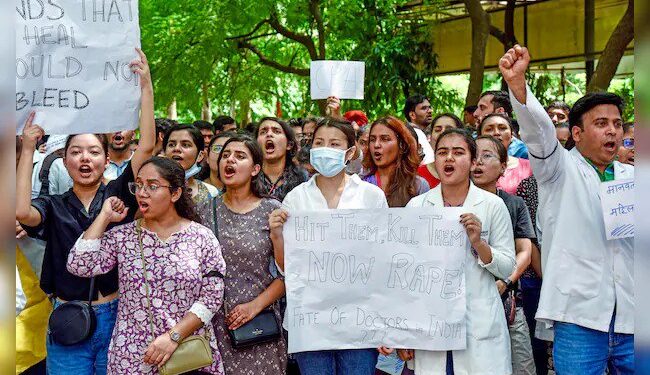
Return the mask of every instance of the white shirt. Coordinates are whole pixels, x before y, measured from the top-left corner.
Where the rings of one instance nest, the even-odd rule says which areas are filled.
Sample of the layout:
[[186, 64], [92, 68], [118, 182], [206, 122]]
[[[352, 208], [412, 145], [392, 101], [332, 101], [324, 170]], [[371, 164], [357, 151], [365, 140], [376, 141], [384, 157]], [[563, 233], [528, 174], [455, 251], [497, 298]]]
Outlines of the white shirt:
[[[337, 209], [359, 209], [382, 208], [388, 208], [384, 192], [377, 186], [361, 180], [359, 176], [355, 174], [350, 175], [342, 193], [338, 204]], [[299, 185], [288, 193], [283, 201], [283, 205], [290, 213], [294, 210], [324, 210], [328, 209], [327, 202], [321, 191], [316, 184], [316, 174], [307, 181]]]
[[[600, 180], [596, 172], [576, 148], [568, 151], [557, 142], [554, 127], [547, 113], [527, 87], [526, 104], [520, 104], [511, 92], [510, 99], [519, 122], [521, 136], [528, 146], [532, 170], [538, 184], [539, 203], [538, 216], [543, 235], [541, 252], [542, 258], [543, 281], [536, 319], [550, 327], [554, 321], [561, 321], [604, 332], [608, 332], [615, 305], [616, 309], [615, 333], [634, 334], [634, 315], [633, 238], [607, 241], [600, 199]], [[614, 161], [615, 180], [634, 178], [634, 167]]]
[[[467, 252], [465, 263], [467, 338], [467, 348], [463, 350], [453, 351], [454, 375], [508, 375], [512, 373], [511, 360], [510, 339], [502, 302], [495, 284], [495, 277], [504, 279], [511, 274], [515, 266], [515, 254], [513, 229], [508, 209], [502, 199], [496, 195], [478, 188], [470, 182], [470, 189], [463, 205], [469, 213], [474, 213], [482, 223], [481, 238], [487, 242], [492, 252], [492, 262], [485, 265], [478, 256], [474, 256], [471, 250]], [[415, 370], [415, 375], [446, 375], [446, 351], [432, 351], [416, 350], [414, 360], [408, 364]], [[442, 186], [438, 185], [426, 193], [413, 198], [406, 207], [415, 207], [432, 206], [443, 207]]]
[[421, 165], [426, 165], [433, 162], [435, 155], [434, 151], [427, 138], [424, 132], [416, 126], [414, 124], [413, 127], [418, 137], [417, 142], [421, 145], [424, 155]]
[[16, 268], [16, 282], [15, 280], [16, 286], [16, 316], [18, 316], [25, 306], [27, 301], [22, 286], [21, 280], [19, 274], [17, 266]]

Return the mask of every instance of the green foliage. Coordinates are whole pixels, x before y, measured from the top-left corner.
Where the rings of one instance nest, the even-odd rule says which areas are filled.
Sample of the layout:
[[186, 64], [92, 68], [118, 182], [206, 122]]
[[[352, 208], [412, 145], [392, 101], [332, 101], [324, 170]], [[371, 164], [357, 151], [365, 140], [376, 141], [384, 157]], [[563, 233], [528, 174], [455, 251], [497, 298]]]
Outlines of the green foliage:
[[[291, 32], [308, 36], [319, 53], [318, 26], [308, 0], [262, 0], [206, 1], [184, 0], [140, 0], [140, 16], [143, 47], [151, 63], [155, 89], [157, 114], [164, 115], [169, 104], [176, 99], [180, 121], [190, 121], [200, 117], [204, 85], [214, 114], [235, 112], [237, 120], [242, 121], [247, 107], [258, 109], [253, 118], [274, 112], [276, 100], [281, 103], [284, 117], [301, 116], [319, 112], [318, 106], [309, 97], [309, 77], [284, 72], [263, 64], [255, 53], [239, 44], [242, 40], [251, 44], [266, 58], [284, 66], [308, 70], [312, 57], [304, 45], [276, 32], [266, 20], [276, 13], [280, 23]], [[326, 59], [366, 61], [365, 101], [343, 100], [343, 109], [363, 109], [371, 116], [389, 113], [399, 115], [406, 96], [415, 93], [429, 94], [436, 108], [455, 109], [463, 104], [457, 93], [443, 88], [441, 83], [435, 79], [436, 57], [429, 42], [429, 38], [416, 23], [400, 18], [397, 13], [398, 6], [405, 4], [406, 0], [341, 0], [317, 2], [323, 21]]]

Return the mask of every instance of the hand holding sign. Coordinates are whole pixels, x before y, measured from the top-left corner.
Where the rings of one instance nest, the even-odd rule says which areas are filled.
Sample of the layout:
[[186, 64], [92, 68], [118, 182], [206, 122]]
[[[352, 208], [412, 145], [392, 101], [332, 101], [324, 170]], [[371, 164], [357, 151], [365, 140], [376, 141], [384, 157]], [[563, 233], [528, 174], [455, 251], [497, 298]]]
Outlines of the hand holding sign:
[[147, 58], [143, 51], [139, 48], [135, 47], [136, 50], [140, 57], [140, 60], [136, 59], [131, 61], [129, 65], [132, 71], [137, 74], [140, 78], [140, 83], [142, 91], [147, 90], [153, 91], [150, 70]]
[[31, 112], [28, 116], [25, 125], [23, 129], [22, 140], [22, 147], [33, 151], [36, 147], [36, 145], [40, 139], [45, 135], [44, 130], [38, 125], [32, 123], [35, 116], [35, 112]]

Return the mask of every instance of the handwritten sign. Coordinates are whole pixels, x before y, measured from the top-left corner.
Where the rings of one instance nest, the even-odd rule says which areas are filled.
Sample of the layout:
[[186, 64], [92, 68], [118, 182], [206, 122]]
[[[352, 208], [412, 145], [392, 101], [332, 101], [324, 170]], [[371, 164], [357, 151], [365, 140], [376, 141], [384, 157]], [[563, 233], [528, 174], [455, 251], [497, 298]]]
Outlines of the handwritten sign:
[[364, 99], [364, 93], [365, 62], [356, 61], [344, 61], [323, 60], [319, 61], [312, 61], [310, 65], [310, 91], [312, 100], [325, 99], [331, 96], [335, 96], [341, 99]]
[[601, 184], [600, 195], [605, 225], [606, 234], [607, 240], [634, 237], [634, 188], [635, 184], [633, 179], [626, 179], [607, 182]]
[[459, 222], [460, 210], [452, 208], [393, 208], [376, 210], [330, 210], [314, 212], [294, 211], [284, 227], [287, 300], [286, 326], [289, 333], [289, 352], [321, 350], [373, 348], [382, 345], [391, 347], [430, 350], [461, 350], [466, 348], [465, 297], [464, 263], [469, 254], [469, 243], [465, 231]]
[[135, 47], [140, 47], [138, 0], [16, 0], [16, 110], [17, 132], [21, 133], [27, 116], [32, 111], [44, 112], [42, 125], [49, 134], [102, 133], [137, 128], [140, 97], [139, 77], [129, 69], [129, 62], [138, 57]]

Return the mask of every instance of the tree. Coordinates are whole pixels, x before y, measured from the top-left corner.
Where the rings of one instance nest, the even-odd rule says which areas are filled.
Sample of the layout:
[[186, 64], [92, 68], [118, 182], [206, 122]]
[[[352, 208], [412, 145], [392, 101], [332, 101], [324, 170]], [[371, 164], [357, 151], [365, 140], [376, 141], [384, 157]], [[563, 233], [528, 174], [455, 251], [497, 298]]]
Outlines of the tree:
[[599, 59], [598, 65], [591, 79], [587, 88], [587, 92], [600, 91], [606, 91], [615, 73], [626, 48], [634, 37], [634, 0], [628, 0], [628, 8], [612, 33]]
[[466, 8], [471, 20], [472, 28], [472, 48], [470, 68], [470, 80], [467, 95], [465, 101], [468, 104], [476, 104], [482, 91], [484, 71], [485, 52], [490, 28], [490, 19], [488, 14], [483, 8], [479, 0], [464, 0]]

